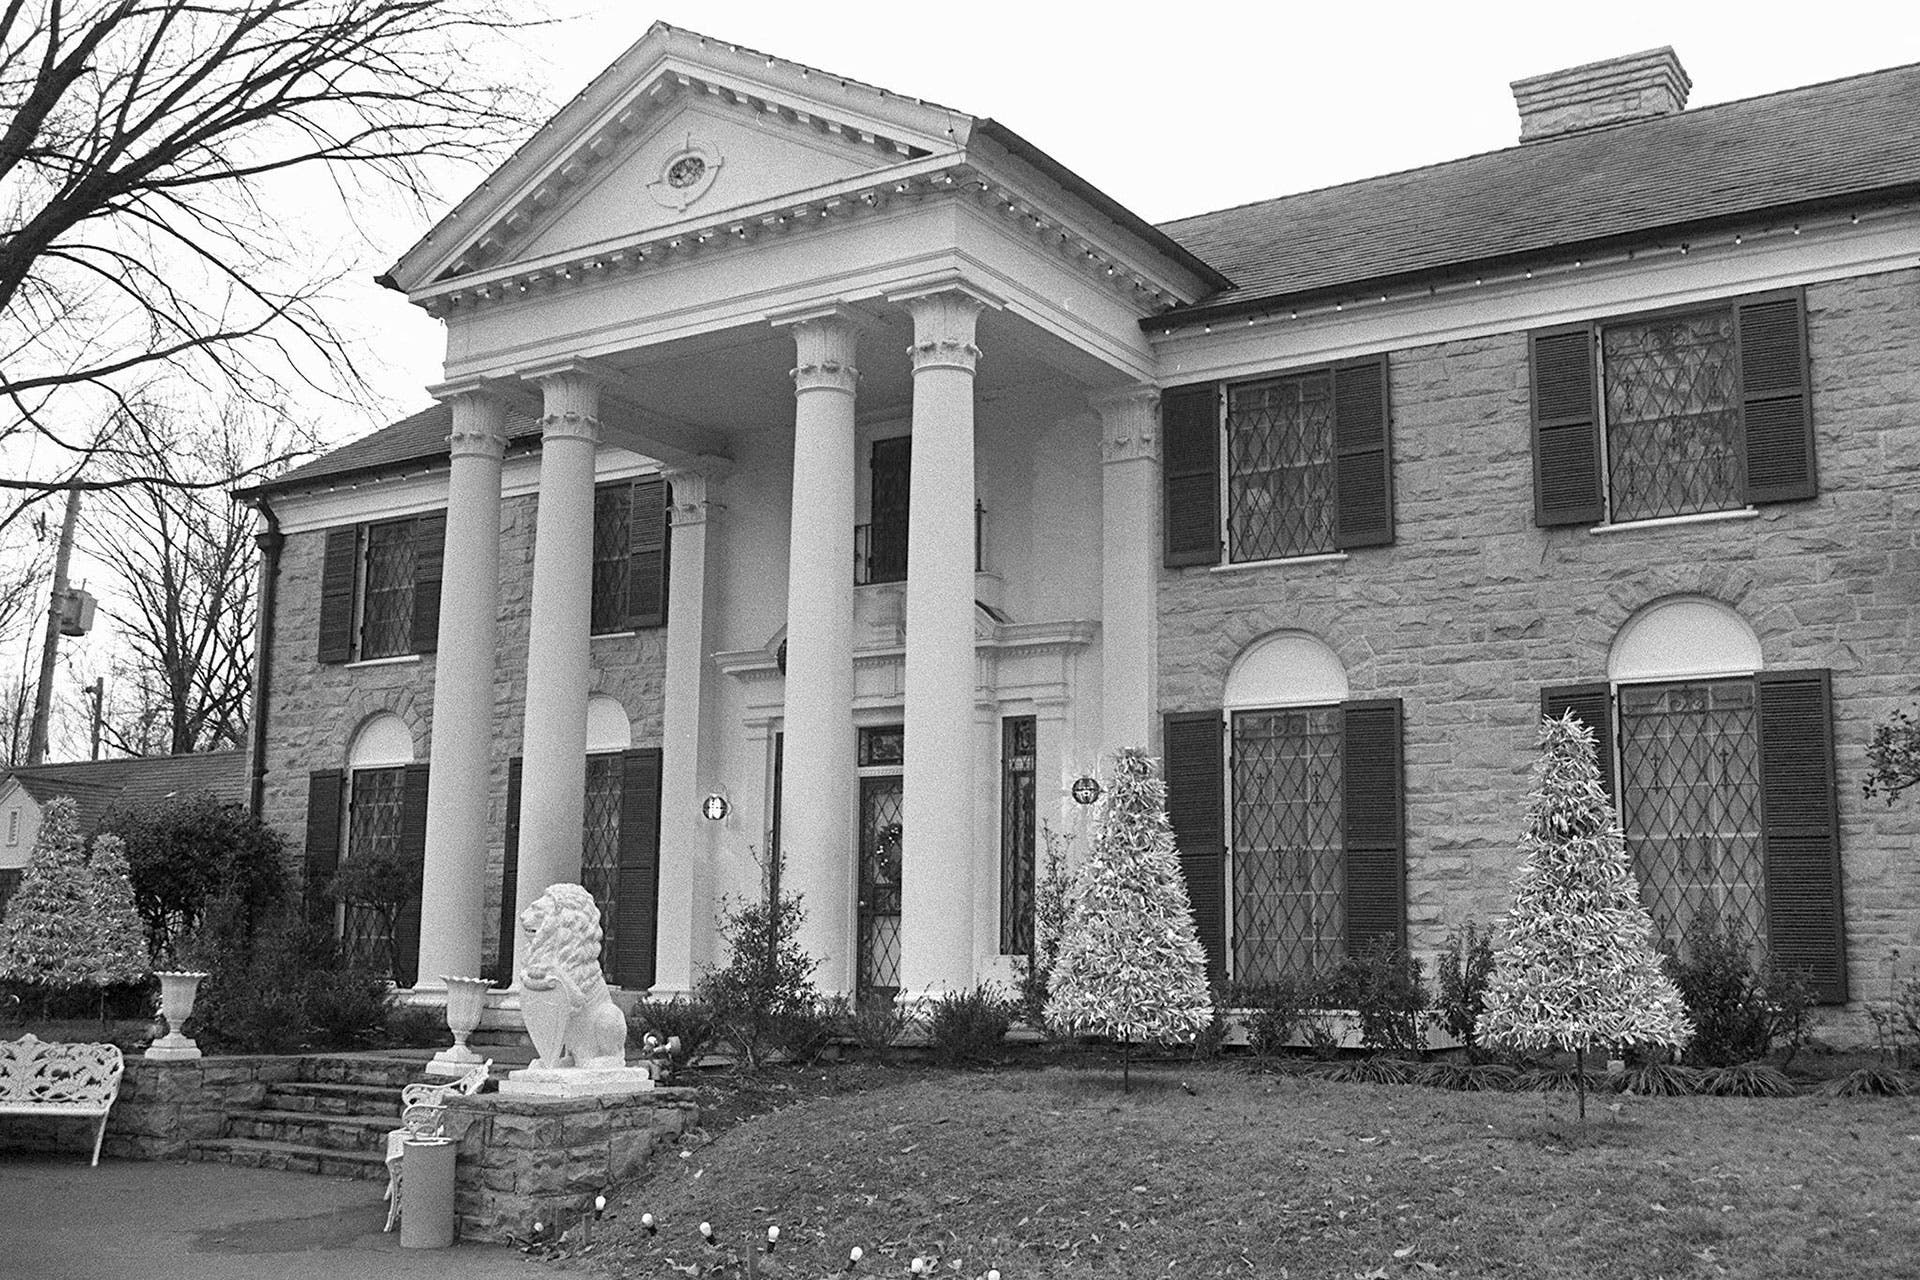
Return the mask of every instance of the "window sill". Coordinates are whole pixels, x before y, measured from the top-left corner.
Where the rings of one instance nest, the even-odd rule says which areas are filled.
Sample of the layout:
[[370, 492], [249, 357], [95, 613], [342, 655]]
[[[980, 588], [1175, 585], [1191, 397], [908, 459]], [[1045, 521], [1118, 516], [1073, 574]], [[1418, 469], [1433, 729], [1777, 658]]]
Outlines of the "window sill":
[[346, 669], [351, 670], [420, 663], [423, 655], [417, 653], [358, 660], [345, 664]]
[[1232, 573], [1274, 567], [1290, 567], [1345, 562], [1350, 558], [1349, 553], [1338, 551], [1311, 555], [1245, 562], [1238, 562], [1211, 566], [1208, 571], [1214, 574]]
[[1587, 530], [1590, 535], [1603, 536], [1641, 530], [1680, 526], [1748, 520], [1758, 517], [1758, 508], [1750, 506], [1732, 510], [1695, 513], [1627, 522], [1592, 526]]
[[590, 637], [590, 641], [627, 639], [635, 637], [640, 633], [636, 630], [630, 628], [623, 630], [599, 633], [593, 633]]

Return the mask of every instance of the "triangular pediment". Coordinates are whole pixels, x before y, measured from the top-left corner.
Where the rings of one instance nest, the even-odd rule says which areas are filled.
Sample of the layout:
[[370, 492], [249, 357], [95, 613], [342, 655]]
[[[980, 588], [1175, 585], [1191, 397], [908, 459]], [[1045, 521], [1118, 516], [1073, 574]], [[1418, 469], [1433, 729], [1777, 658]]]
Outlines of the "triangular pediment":
[[974, 121], [963, 114], [658, 23], [400, 260], [389, 277], [406, 291], [476, 272], [491, 272], [683, 223], [722, 218], [729, 211], [835, 186], [940, 152], [962, 148]]

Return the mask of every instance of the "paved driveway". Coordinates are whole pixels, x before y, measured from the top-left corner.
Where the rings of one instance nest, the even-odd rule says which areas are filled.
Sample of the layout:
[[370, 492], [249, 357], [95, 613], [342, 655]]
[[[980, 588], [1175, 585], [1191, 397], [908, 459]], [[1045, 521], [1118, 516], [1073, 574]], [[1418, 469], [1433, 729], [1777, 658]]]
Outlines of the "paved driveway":
[[396, 1280], [442, 1276], [464, 1280], [554, 1280], [557, 1270], [503, 1246], [460, 1244], [445, 1250], [401, 1249], [398, 1232], [384, 1235], [383, 1183], [254, 1170], [207, 1163], [167, 1163], [105, 1160], [93, 1169], [82, 1156], [0, 1153], [0, 1278], [7, 1280], [96, 1280], [131, 1275], [146, 1280]]

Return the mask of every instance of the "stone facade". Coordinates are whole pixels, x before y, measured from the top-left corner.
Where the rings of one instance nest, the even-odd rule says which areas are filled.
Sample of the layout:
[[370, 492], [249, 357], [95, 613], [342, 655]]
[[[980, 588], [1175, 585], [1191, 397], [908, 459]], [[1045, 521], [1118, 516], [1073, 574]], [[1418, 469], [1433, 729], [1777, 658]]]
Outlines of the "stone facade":
[[1863, 799], [1864, 751], [1875, 723], [1913, 696], [1920, 639], [1920, 541], [1913, 524], [1920, 465], [1920, 272], [1904, 270], [1808, 286], [1806, 293], [1819, 490], [1816, 500], [1761, 507], [1756, 517], [1611, 532], [1534, 527], [1527, 334], [1515, 332], [1390, 352], [1396, 530], [1394, 544], [1319, 563], [1161, 571], [1159, 593], [1160, 710], [1219, 708], [1231, 663], [1255, 639], [1283, 628], [1311, 633], [1340, 656], [1354, 696], [1403, 699], [1409, 940], [1417, 952], [1438, 947], [1451, 926], [1497, 916], [1506, 908], [1543, 687], [1605, 679], [1610, 645], [1630, 614], [1669, 595], [1704, 595], [1732, 607], [1760, 639], [1766, 669], [1831, 668], [1848, 964], [1853, 1002], [1885, 996], [1892, 950], [1920, 944], [1920, 889], [1907, 869], [1920, 824], [1920, 807]]
[[[263, 816], [286, 837], [288, 865], [297, 874], [303, 862], [309, 772], [343, 767], [356, 728], [381, 711], [398, 715], [413, 735], [415, 761], [429, 759], [435, 665], [433, 654], [352, 664], [322, 664], [316, 660], [325, 530], [288, 534], [282, 552], [268, 703], [269, 749]], [[535, 498], [526, 494], [502, 502], [500, 614], [491, 759], [485, 955], [495, 952], [504, 843], [508, 760], [520, 753], [535, 527]], [[591, 640], [591, 692], [616, 699], [628, 713], [634, 748], [661, 745], [665, 643], [665, 628], [603, 636]]]

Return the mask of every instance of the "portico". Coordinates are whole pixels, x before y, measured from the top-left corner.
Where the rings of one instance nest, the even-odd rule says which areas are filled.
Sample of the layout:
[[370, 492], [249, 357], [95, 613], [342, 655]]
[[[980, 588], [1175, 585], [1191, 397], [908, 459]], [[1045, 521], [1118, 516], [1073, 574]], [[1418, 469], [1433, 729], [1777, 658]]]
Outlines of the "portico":
[[[1032, 849], [1009, 849], [1008, 796], [1002, 743], [1008, 721], [1030, 721], [1039, 820], [1077, 822], [1065, 785], [1114, 747], [1148, 742], [1158, 461], [1154, 448], [1155, 373], [1141, 318], [1212, 281], [1204, 267], [1006, 132], [932, 108], [659, 27], [564, 113], [393, 269], [393, 282], [448, 325], [446, 399], [454, 420], [432, 725], [420, 985], [481, 968], [498, 800], [479, 784], [504, 739], [518, 746], [516, 908], [555, 882], [581, 880], [588, 817], [589, 701], [616, 649], [652, 671], [625, 705], [633, 748], [659, 750], [656, 792], [623, 796], [620, 821], [657, 824], [657, 856], [618, 880], [617, 927], [651, 935], [653, 993], [685, 992], [718, 960], [713, 917], [723, 901], [780, 887], [801, 897], [821, 989], [919, 998], [1008, 972], [1000, 909], [1010, 876], [1031, 875]], [[605, 535], [595, 525], [597, 476], [651, 466], [668, 486], [663, 636], [600, 636], [590, 618]], [[897, 731], [898, 953], [886, 975], [863, 970], [859, 939], [876, 907], [862, 896], [861, 735]], [[525, 640], [500, 625], [503, 419], [511, 409], [539, 419], [538, 476]], [[856, 581], [856, 527], [879, 540], [880, 472], [897, 458], [907, 467], [899, 572]], [[524, 712], [503, 725], [494, 704], [499, 651], [524, 643]], [[708, 796], [724, 800], [725, 818], [702, 816]]]

